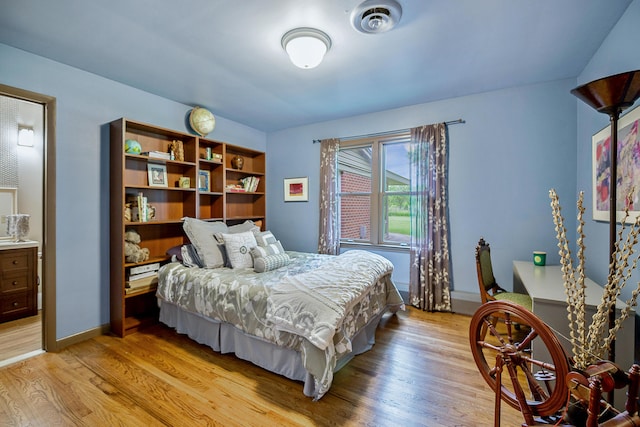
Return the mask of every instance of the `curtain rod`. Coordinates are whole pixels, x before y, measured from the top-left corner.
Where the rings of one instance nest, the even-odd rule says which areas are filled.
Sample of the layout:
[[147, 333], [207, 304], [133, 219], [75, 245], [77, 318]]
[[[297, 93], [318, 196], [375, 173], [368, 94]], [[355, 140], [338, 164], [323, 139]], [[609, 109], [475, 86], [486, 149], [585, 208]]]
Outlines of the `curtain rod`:
[[[406, 128], [408, 129], [403, 129], [376, 133], [361, 135], [345, 137], [338, 138], [343, 141], [348, 140], [364, 138], [381, 136], [390, 135], [394, 134], [407, 132], [411, 130], [411, 128]], [[447, 125], [463, 124], [466, 123], [464, 119], [460, 118], [455, 120], [443, 122]], [[319, 139], [313, 139], [313, 143], [319, 143], [322, 141]]]

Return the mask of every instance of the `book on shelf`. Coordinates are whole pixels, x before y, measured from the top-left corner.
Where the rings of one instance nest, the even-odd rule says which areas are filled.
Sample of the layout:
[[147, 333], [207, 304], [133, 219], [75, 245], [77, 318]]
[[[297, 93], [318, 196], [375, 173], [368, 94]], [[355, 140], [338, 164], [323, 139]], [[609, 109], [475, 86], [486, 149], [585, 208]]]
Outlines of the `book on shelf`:
[[230, 192], [247, 192], [241, 184], [230, 184], [226, 186], [226, 190]]
[[133, 294], [146, 292], [151, 291], [155, 291], [157, 288], [157, 283], [146, 286], [133, 288], [125, 288], [125, 295], [129, 295]]
[[242, 178], [240, 181], [242, 185], [242, 186], [246, 192], [255, 192], [257, 189], [260, 179], [259, 177], [253, 176], [247, 176], [249, 177]]
[[170, 160], [172, 155], [168, 152], [154, 151], [148, 151], [146, 152], [142, 152], [141, 155], [147, 156], [150, 158], [155, 158], [159, 159]]
[[140, 191], [137, 195], [127, 195], [127, 200], [126, 200], [124, 217], [126, 221], [135, 222], [147, 222], [153, 218], [155, 214], [155, 210], [154, 207], [148, 204], [148, 198]]
[[128, 277], [128, 281], [133, 282], [131, 281], [135, 281], [149, 277], [156, 276], [157, 276], [157, 270], [151, 270], [153, 271], [148, 271], [136, 274], [130, 274]]
[[147, 222], [148, 214], [147, 197], [142, 194], [144, 193], [140, 192], [139, 192], [137, 197], [138, 207], [138, 218], [139, 222]]
[[160, 263], [159, 262], [155, 262], [155, 263], [146, 264], [138, 266], [132, 267], [130, 268], [129, 273], [131, 275], [135, 275], [151, 271], [158, 271], [160, 267]]
[[133, 281], [129, 280], [125, 282], [125, 289], [136, 289], [147, 288], [151, 286], [157, 286], [158, 278], [157, 273], [155, 275], [137, 280]]

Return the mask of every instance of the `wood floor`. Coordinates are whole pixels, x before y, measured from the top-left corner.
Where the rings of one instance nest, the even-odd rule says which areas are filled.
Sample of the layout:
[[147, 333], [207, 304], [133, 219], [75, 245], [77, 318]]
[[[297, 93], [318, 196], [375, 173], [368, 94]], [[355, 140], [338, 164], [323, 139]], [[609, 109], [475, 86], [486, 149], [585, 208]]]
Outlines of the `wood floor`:
[[40, 310], [37, 315], [24, 318], [8, 322], [0, 323], [0, 367], [3, 362], [18, 356], [26, 354], [43, 348], [42, 341], [42, 316]]
[[[469, 317], [454, 314], [428, 313], [409, 308], [395, 316], [385, 316], [377, 332], [376, 344], [372, 350], [357, 357], [335, 375], [333, 387], [320, 401], [314, 402], [302, 394], [302, 384], [271, 373], [231, 355], [222, 355], [200, 345], [162, 325], [157, 325], [122, 339], [111, 336], [101, 336], [69, 347], [57, 353], [47, 353], [0, 369], [0, 426], [202, 426], [206, 425], [243, 426], [489, 426], [493, 425], [493, 394], [477, 371], [468, 344]], [[519, 412], [503, 405], [502, 426], [520, 426], [522, 422]]]

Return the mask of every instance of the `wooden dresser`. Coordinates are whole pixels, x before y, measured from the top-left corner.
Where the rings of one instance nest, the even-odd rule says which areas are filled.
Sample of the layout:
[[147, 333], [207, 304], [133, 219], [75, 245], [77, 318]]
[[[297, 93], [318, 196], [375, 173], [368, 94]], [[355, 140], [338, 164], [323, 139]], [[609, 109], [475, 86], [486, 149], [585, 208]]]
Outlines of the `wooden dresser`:
[[37, 313], [37, 258], [38, 242], [28, 241], [26, 242], [0, 242], [0, 322], [4, 322], [38, 314]]

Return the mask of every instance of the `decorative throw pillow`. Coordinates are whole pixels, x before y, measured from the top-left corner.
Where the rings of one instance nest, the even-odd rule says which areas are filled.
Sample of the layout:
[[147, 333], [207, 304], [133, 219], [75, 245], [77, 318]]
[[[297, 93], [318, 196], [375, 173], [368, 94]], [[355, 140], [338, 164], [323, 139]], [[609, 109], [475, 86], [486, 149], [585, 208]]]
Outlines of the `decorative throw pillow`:
[[[259, 273], [274, 270], [285, 266], [289, 264], [290, 258], [288, 254], [284, 253], [279, 253], [281, 254], [276, 254], [264, 256], [254, 256], [254, 271]], [[251, 254], [254, 254], [253, 250]]]
[[253, 230], [254, 235], [256, 239], [257, 244], [261, 246], [266, 246], [272, 243], [275, 243], [277, 240], [270, 230], [266, 230], [268, 231]]
[[261, 246], [259, 245], [254, 248], [255, 253], [262, 257], [270, 255], [274, 255], [281, 254], [285, 253], [284, 249], [279, 241], [274, 242], [276, 243], [266, 246]]
[[[249, 231], [254, 232], [259, 232], [259, 228], [252, 220], [247, 220], [240, 224], [233, 225], [228, 227], [226, 233], [235, 234]], [[215, 234], [215, 238], [220, 246], [223, 252], [225, 259], [225, 266], [232, 268], [232, 266], [226, 254], [225, 245], [224, 239], [222, 235], [222, 231]]]
[[232, 225], [233, 226], [228, 226], [228, 231], [225, 232], [229, 233], [239, 233], [249, 231], [253, 231], [255, 228], [258, 232], [259, 231], [259, 227], [252, 221], [250, 220], [246, 220], [246, 221], [240, 224]]
[[285, 253], [285, 252], [281, 244], [270, 231], [266, 231], [262, 232], [254, 230], [253, 232], [258, 246], [256, 249], [260, 251], [262, 256]]
[[193, 218], [187, 217], [184, 220], [183, 228], [191, 243], [195, 246], [197, 253], [201, 260], [205, 268], [217, 268], [225, 266], [224, 246], [218, 243], [215, 237], [216, 233], [226, 233], [228, 229], [227, 225], [221, 222], [208, 222]]
[[201, 268], [205, 266], [204, 265], [199, 257], [195, 248], [193, 244], [189, 244], [181, 246], [181, 261], [185, 266], [190, 267], [197, 267]]
[[173, 263], [174, 261], [182, 262], [182, 253], [181, 255], [182, 247], [184, 245], [177, 245], [170, 248], [166, 251], [166, 255], [170, 256]]
[[253, 267], [253, 260], [251, 254], [251, 250], [257, 246], [255, 238], [251, 231], [239, 233], [221, 233], [222, 239], [223, 239], [228, 259], [233, 269]]

